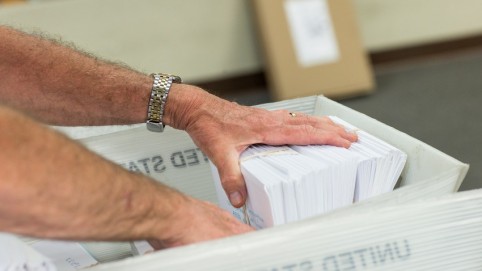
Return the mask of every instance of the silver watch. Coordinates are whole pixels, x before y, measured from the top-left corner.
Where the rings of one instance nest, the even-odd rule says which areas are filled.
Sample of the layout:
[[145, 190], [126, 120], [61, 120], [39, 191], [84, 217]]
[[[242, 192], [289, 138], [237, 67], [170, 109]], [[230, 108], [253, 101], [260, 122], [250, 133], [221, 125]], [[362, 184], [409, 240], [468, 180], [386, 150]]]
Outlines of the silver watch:
[[151, 75], [153, 78], [153, 84], [149, 101], [148, 108], [146, 125], [148, 130], [154, 132], [163, 132], [165, 126], [162, 121], [167, 100], [170, 89], [173, 83], [182, 83], [182, 79], [178, 76], [168, 74], [156, 73]]

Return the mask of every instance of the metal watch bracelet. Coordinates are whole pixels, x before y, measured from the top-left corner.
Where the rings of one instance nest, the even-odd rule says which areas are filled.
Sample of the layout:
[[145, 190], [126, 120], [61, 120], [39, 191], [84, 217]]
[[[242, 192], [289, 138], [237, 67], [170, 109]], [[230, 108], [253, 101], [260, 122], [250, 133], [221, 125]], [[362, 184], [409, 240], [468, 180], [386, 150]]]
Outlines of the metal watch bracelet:
[[163, 132], [165, 126], [162, 121], [167, 100], [169, 92], [173, 83], [181, 83], [182, 79], [178, 76], [167, 74], [155, 73], [150, 75], [153, 79], [153, 83], [150, 97], [148, 107], [147, 118], [146, 125], [148, 130], [154, 132]]

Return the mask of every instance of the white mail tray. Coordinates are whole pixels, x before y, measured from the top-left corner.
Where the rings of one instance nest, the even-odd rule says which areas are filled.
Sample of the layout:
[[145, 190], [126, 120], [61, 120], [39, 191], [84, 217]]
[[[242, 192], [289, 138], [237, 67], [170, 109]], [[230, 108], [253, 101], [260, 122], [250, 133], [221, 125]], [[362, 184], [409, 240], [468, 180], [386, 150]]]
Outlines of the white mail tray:
[[[282, 109], [316, 115], [332, 115], [337, 116], [404, 151], [408, 156], [407, 162], [399, 181], [399, 187], [394, 191], [329, 214], [306, 221], [302, 221], [300, 225], [317, 235], [330, 235], [332, 232], [317, 232], [316, 225], [329, 217], [348, 215], [382, 206], [399, 205], [418, 200], [451, 193], [458, 190], [467, 172], [469, 166], [410, 136], [372, 118], [322, 96], [312, 96], [302, 98], [260, 105], [258, 106], [269, 110]], [[71, 136], [79, 140], [92, 150], [130, 170], [140, 171], [152, 177], [195, 197], [216, 203], [217, 199], [208, 160], [185, 132], [166, 127], [165, 132], [161, 134], [148, 132], [143, 124], [130, 126], [58, 128]], [[129, 258], [116, 263], [103, 264], [97, 267], [103, 270], [120, 270], [124, 264], [127, 270], [142, 270], [146, 267], [141, 259], [147, 256], [149, 263], [158, 262], [157, 268], [178, 266], [177, 270], [187, 270], [199, 261], [204, 263], [203, 259], [211, 258], [210, 253], [219, 253], [218, 257], [224, 262], [229, 258], [236, 263], [237, 269], [242, 269], [245, 255], [256, 255], [256, 251], [274, 251], [271, 260], [288, 256], [273, 257], [287, 252], [294, 246], [288, 243], [283, 245], [278, 244], [276, 240], [282, 235], [292, 236], [293, 243], [299, 233], [295, 222], [294, 225], [287, 225], [260, 231], [241, 236], [158, 252], [137, 258]], [[95, 243], [82, 244], [100, 261], [109, 261], [123, 258], [129, 254], [129, 244]], [[284, 270], [282, 269], [265, 269], [275, 267], [259, 259], [259, 265], [250, 265], [249, 270]], [[265, 238], [259, 240], [264, 244], [256, 244], [256, 234], [262, 234]], [[311, 249], [329, 246], [329, 244], [314, 244]], [[172, 260], [172, 253], [179, 255], [180, 259]], [[339, 241], [351, 242], [341, 236]], [[226, 248], [219, 249], [220, 245]]]

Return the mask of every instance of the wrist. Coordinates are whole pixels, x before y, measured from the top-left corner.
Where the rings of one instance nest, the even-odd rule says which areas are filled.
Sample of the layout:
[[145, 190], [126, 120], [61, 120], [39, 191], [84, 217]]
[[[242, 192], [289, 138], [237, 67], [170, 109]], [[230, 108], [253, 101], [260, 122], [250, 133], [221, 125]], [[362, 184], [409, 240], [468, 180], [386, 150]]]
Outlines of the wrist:
[[[151, 241], [154, 240], [163, 247], [170, 247], [179, 245], [185, 234], [191, 230], [188, 230], [192, 223], [192, 219], [195, 214], [192, 213], [192, 206], [196, 206], [196, 200], [175, 190], [168, 188], [170, 191], [162, 196], [157, 196], [153, 202], [154, 204], [148, 229], [144, 239]], [[159, 194], [157, 190], [155, 194]]]
[[168, 125], [174, 128], [184, 130], [195, 120], [196, 112], [203, 106], [203, 98], [206, 94], [205, 91], [195, 86], [184, 84], [174, 84], [171, 88], [169, 99], [166, 104], [164, 116], [163, 120], [164, 124]]
[[149, 180], [150, 184], [145, 191], [144, 195], [147, 200], [144, 210], [139, 210], [138, 213], [143, 215], [134, 226], [136, 229], [132, 231], [139, 233], [134, 237], [137, 239], [146, 239], [165, 240], [170, 238], [173, 234], [173, 226], [178, 216], [179, 206], [183, 206], [187, 201], [187, 197], [178, 191], [156, 182]]

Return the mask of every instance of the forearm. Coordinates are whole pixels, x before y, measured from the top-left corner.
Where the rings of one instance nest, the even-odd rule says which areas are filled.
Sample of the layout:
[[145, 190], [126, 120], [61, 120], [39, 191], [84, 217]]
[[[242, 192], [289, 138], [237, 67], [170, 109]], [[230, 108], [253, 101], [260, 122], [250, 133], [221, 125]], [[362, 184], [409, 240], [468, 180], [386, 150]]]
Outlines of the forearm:
[[[23, 110], [48, 123], [63, 125], [88, 125], [138, 123], [145, 121], [148, 102], [153, 80], [147, 76], [119, 66], [100, 61], [73, 50], [48, 41], [22, 34], [9, 29], [0, 27], [0, 73], [3, 77], [0, 81], [0, 102]], [[239, 156], [249, 145], [260, 143], [275, 145], [288, 144], [328, 144], [347, 147], [356, 139], [356, 135], [347, 132], [327, 118], [312, 117], [302, 114], [290, 114], [283, 110], [271, 112], [256, 108], [241, 106], [218, 98], [194, 86], [183, 84], [172, 84], [163, 117], [163, 124], [187, 131], [193, 140], [218, 168], [224, 188], [235, 206], [239, 207], [244, 204], [246, 197], [246, 190], [239, 166]]]
[[145, 121], [148, 101], [153, 80], [148, 76], [124, 67], [103, 61], [51, 41], [22, 33], [0, 25], [0, 102], [24, 111], [41, 120], [52, 124], [67, 125], [92, 125], [138, 123]]
[[185, 196], [143, 176], [126, 171], [88, 151], [83, 147], [11, 110], [0, 107], [0, 162], [2, 166], [0, 172], [0, 231], [4, 231], [40, 237], [85, 240], [111, 240], [162, 239], [164, 234], [168, 234], [173, 218], [187, 200]]

